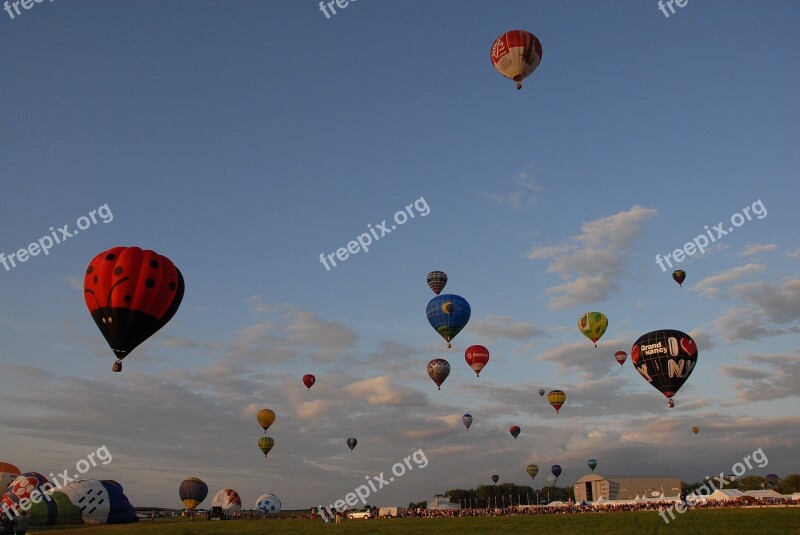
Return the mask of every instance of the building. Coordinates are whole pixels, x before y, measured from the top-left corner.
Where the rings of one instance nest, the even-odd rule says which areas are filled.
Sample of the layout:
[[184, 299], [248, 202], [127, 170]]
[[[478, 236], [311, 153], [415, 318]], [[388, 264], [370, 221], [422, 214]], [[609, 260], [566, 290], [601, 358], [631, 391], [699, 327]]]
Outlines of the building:
[[428, 509], [461, 509], [460, 504], [456, 503], [451, 503], [449, 497], [442, 495], [435, 495], [433, 499], [428, 504]]
[[580, 478], [574, 485], [575, 502], [579, 503], [583, 502], [592, 503], [602, 497], [603, 501], [612, 500], [634, 500], [637, 496], [648, 498], [660, 496], [667, 498], [679, 496], [681, 492], [681, 483], [679, 478], [671, 476], [655, 475], [636, 476], [632, 475], [613, 475], [605, 476], [595, 473], [591, 473]]

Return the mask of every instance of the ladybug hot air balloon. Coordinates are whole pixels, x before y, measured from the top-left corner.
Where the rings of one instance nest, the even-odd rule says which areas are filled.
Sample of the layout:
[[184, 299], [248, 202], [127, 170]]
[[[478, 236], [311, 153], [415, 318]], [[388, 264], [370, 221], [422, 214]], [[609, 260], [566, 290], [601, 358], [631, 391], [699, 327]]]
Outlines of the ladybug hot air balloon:
[[675, 281], [676, 282], [682, 287], [682, 282], [685, 280], [686, 276], [686, 272], [683, 270], [677, 270], [673, 272], [672, 277]]
[[490, 358], [489, 352], [487, 348], [481, 345], [472, 345], [465, 352], [465, 359], [467, 363], [476, 373], [477, 377], [488, 362]]
[[122, 369], [122, 360], [133, 350], [169, 322], [178, 309], [184, 294], [184, 280], [180, 271], [169, 259], [150, 250], [143, 250], [137, 247], [115, 247], [97, 255], [90, 263], [85, 273], [84, 286], [84, 298], [90, 314], [118, 359], [111, 370], [118, 372]]
[[446, 285], [447, 281], [447, 275], [442, 271], [431, 271], [427, 276], [427, 281], [428, 285], [435, 294], [439, 295]]
[[493, 474], [491, 478], [494, 484], [498, 484], [497, 483], [499, 480], [499, 475], [495, 474], [494, 476]]
[[509, 431], [510, 433], [514, 438], [516, 440], [518, 436], [519, 436], [521, 432], [521, 428], [515, 425], [510, 427]]
[[512, 30], [506, 32], [495, 40], [492, 46], [490, 55], [492, 64], [499, 73], [506, 77], [515, 81], [518, 91], [522, 86], [522, 80], [531, 74], [539, 66], [542, 56], [542, 46], [538, 38], [531, 33], [523, 30]]
[[608, 319], [603, 313], [597, 312], [587, 312], [580, 317], [578, 323], [579, 330], [597, 346], [597, 342], [603, 335], [607, 329], [608, 325]]
[[462, 420], [463, 423], [467, 429], [469, 429], [473, 421], [473, 416], [467, 413], [463, 415]]
[[535, 464], [529, 464], [526, 469], [527, 473], [533, 480], [539, 471], [539, 467]]
[[622, 367], [627, 359], [627, 353], [623, 351], [617, 351], [614, 356], [615, 356], [615, 360], [621, 365]]
[[310, 374], [307, 374], [303, 376], [303, 382], [305, 386], [306, 386], [308, 390], [315, 384], [316, 379], [314, 375]]
[[260, 409], [257, 414], [257, 419], [258, 423], [263, 429], [265, 433], [270, 426], [274, 423], [276, 416], [273, 410], [267, 409]]
[[558, 414], [560, 409], [565, 402], [566, 396], [564, 392], [560, 390], [554, 390], [549, 392], [547, 398], [549, 403], [551, 404]]
[[691, 374], [697, 362], [698, 350], [695, 341], [687, 334], [677, 330], [660, 330], [650, 332], [639, 337], [634, 344], [631, 351], [631, 359], [633, 364], [642, 377], [669, 399], [668, 405], [671, 409], [674, 405], [672, 398]]
[[356, 438], [348, 438], [346, 441], [348, 447], [349, 447], [351, 451], [356, 447], [357, 443], [358, 442]]
[[182, 482], [179, 488], [179, 496], [185, 507], [190, 510], [194, 510], [207, 496], [208, 492], [208, 487], [205, 482], [196, 477], [189, 477]]
[[471, 308], [468, 302], [462, 297], [452, 294], [443, 294], [432, 299], [428, 304], [426, 308], [426, 315], [431, 326], [444, 338], [447, 343], [447, 348], [451, 347], [450, 341], [465, 327], [470, 318], [471, 312]]
[[269, 452], [274, 448], [275, 442], [273, 438], [269, 437], [261, 437], [258, 442], [258, 446], [260, 450], [264, 453], [265, 459]]
[[450, 371], [450, 366], [448, 361], [443, 359], [433, 359], [428, 363], [427, 370], [429, 376], [436, 384], [438, 390], [449, 375]]

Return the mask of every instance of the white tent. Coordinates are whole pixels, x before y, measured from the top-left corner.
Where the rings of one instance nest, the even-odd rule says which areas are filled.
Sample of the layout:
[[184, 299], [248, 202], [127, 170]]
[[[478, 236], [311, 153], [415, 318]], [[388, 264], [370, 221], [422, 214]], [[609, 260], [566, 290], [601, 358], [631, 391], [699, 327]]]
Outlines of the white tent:
[[744, 494], [760, 500], [763, 499], [780, 499], [785, 497], [775, 491], [770, 489], [771, 490], [755, 490], [745, 491]]

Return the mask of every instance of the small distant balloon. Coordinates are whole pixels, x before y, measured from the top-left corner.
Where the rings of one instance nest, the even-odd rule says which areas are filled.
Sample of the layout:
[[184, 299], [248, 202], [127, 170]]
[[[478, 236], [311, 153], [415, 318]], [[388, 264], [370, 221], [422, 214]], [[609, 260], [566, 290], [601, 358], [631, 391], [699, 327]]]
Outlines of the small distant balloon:
[[516, 440], [518, 436], [519, 436], [521, 432], [521, 428], [515, 425], [510, 427], [509, 431], [510, 433], [514, 438]]
[[442, 271], [431, 271], [427, 276], [427, 282], [432, 291], [437, 295], [439, 295], [446, 285], [447, 281], [447, 275]]
[[492, 45], [490, 53], [490, 57], [492, 64], [499, 73], [515, 82], [518, 90], [522, 88], [522, 80], [534, 72], [541, 62], [542, 54], [542, 45], [538, 38], [531, 33], [523, 30], [509, 30], [496, 39]]
[[529, 476], [533, 479], [537, 475], [539, 471], [539, 467], [535, 464], [529, 464], [526, 470]]
[[347, 445], [350, 449], [352, 451], [356, 446], [358, 442], [356, 438], [348, 438], [346, 441]]
[[592, 471], [595, 469], [598, 463], [597, 462], [595, 459], [589, 459], [587, 463], [587, 464]]
[[778, 485], [780, 479], [778, 475], [771, 473], [772, 474], [768, 474], [765, 478], [769, 484], [770, 486], [775, 487]]
[[578, 322], [579, 330], [597, 346], [597, 342], [603, 335], [606, 331], [608, 326], [608, 319], [603, 313], [597, 312], [587, 312], [580, 317]]
[[273, 438], [269, 437], [261, 437], [258, 442], [258, 446], [260, 450], [264, 453], [265, 459], [269, 452], [274, 446], [275, 443]]
[[466, 428], [469, 429], [473, 421], [473, 417], [469, 414], [467, 413], [462, 417], [462, 421]]
[[686, 276], [686, 272], [683, 270], [677, 270], [673, 272], [672, 277], [682, 288], [682, 282], [685, 280]]
[[615, 354], [615, 359], [620, 365], [622, 367], [627, 359], [627, 353], [624, 351], [617, 351]]
[[562, 470], [561, 466], [556, 464], [551, 467], [551, 471], [553, 475], [554, 475], [556, 479], [561, 475], [562, 471]]
[[546, 392], [545, 389], [539, 389], [539, 391], [538, 392], [540, 396], [544, 396], [545, 392]]
[[429, 376], [435, 383], [439, 389], [450, 373], [450, 366], [448, 361], [444, 359], [433, 359], [428, 363], [427, 370]]
[[692, 431], [694, 434], [698, 434], [700, 430], [701, 429], [697, 426], [693, 426], [695, 427], [692, 427]]
[[566, 398], [566, 394], [560, 390], [554, 390], [549, 393], [547, 397], [548, 401], [558, 413], [560, 409], [565, 402]]
[[468, 365], [476, 372], [477, 377], [488, 362], [490, 358], [489, 350], [485, 346], [479, 345], [472, 345], [465, 352], [465, 359]]
[[494, 476], [493, 474], [491, 478], [494, 484], [498, 484], [497, 483], [499, 480], [499, 475], [495, 474]]
[[312, 374], [307, 374], [303, 376], [303, 382], [305, 386], [306, 386], [308, 390], [315, 384], [316, 379], [314, 375]]

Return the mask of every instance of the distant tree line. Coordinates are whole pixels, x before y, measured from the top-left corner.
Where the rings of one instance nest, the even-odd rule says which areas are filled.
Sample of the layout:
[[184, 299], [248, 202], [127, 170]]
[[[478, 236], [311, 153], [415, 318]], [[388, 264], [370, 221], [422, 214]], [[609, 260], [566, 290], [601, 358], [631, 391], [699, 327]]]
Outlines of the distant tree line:
[[715, 488], [730, 489], [735, 489], [744, 492], [750, 490], [774, 490], [780, 494], [792, 494], [800, 491], [800, 474], [792, 474], [778, 480], [777, 486], [772, 487], [763, 476], [757, 476], [753, 475], [740, 478], [736, 478], [732, 476], [723, 476], [725, 483], [723, 487], [716, 476], [710, 476], [707, 482], [706, 480], [693, 483], [681, 482], [682, 492], [686, 494], [696, 491], [704, 485], [710, 488], [709, 480]]

